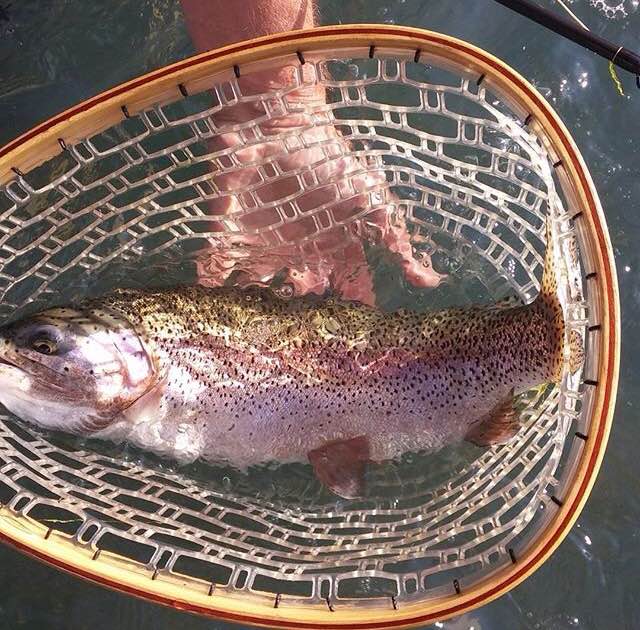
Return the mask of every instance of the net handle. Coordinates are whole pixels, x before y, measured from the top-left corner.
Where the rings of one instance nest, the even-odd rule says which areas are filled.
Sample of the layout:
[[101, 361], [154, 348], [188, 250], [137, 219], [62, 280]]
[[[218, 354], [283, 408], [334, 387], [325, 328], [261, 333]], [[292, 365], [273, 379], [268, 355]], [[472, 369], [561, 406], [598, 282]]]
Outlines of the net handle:
[[593, 52], [610, 61], [617, 66], [636, 75], [640, 75], [640, 55], [622, 46], [609, 41], [602, 37], [590, 31], [583, 25], [570, 20], [529, 0], [494, 0], [502, 5]]
[[186, 91], [199, 91], [211, 85], [213, 74], [217, 82], [238, 75], [257, 62], [291, 55], [291, 63], [304, 63], [305, 56], [320, 50], [336, 50], [354, 57], [390, 53], [398, 58], [427, 61], [431, 55], [469, 73], [480, 84], [487, 85], [523, 114], [523, 123], [539, 132], [554, 160], [554, 167], [564, 185], [569, 185], [576, 205], [574, 219], [580, 221], [596, 267], [587, 271], [601, 318], [597, 341], [599, 361], [598, 374], [587, 375], [595, 389], [592, 421], [573, 483], [558, 501], [549, 528], [512, 564], [468, 589], [458, 588], [449, 596], [429, 601], [369, 608], [288, 606], [284, 602], [278, 607], [216, 591], [209, 596], [204, 588], [201, 596], [191, 590], [187, 597], [179, 579], [154, 579], [149, 571], [120, 563], [95, 562], [90, 552], [57, 539], [57, 534], [40, 536], [25, 529], [5, 507], [0, 514], [0, 538], [16, 547], [62, 569], [127, 593], [194, 612], [209, 614], [234, 621], [285, 628], [382, 628], [415, 626], [455, 616], [499, 597], [533, 573], [551, 554], [567, 534], [585, 504], [602, 461], [612, 421], [618, 377], [620, 333], [619, 301], [611, 246], [602, 211], [593, 183], [577, 148], [562, 122], [540, 94], [520, 75], [492, 55], [452, 37], [420, 29], [385, 25], [349, 25], [325, 27], [270, 36], [211, 51], [163, 68], [102, 93], [46, 121], [0, 149], [0, 184], [9, 182], [79, 140], [92, 135], [148, 107], [177, 100]]

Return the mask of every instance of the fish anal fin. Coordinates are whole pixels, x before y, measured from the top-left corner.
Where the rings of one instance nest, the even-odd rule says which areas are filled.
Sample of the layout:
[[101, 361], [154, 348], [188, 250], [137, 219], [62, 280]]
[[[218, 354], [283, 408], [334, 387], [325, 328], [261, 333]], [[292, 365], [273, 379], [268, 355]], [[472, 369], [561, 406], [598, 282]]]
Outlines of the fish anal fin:
[[359, 436], [350, 439], [331, 441], [308, 453], [308, 458], [314, 469], [317, 478], [333, 492], [341, 497], [350, 499], [363, 496], [364, 490], [364, 476], [367, 464], [370, 460], [370, 452], [369, 441], [366, 436]]
[[90, 436], [103, 430], [110, 426], [114, 421], [114, 416], [107, 413], [108, 414], [100, 414], [88, 415], [82, 419], [82, 420], [74, 429], [74, 431], [82, 435], [88, 435]]
[[505, 443], [517, 433], [520, 427], [519, 416], [514, 407], [514, 398], [512, 389], [511, 395], [507, 398], [499, 403], [494, 409], [471, 426], [464, 439], [478, 446], [488, 446]]

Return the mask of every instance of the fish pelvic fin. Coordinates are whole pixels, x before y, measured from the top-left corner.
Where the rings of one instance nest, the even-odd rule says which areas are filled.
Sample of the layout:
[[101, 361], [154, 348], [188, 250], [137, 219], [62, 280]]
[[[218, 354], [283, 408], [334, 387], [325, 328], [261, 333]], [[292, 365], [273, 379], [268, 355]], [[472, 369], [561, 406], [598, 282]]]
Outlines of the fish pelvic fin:
[[465, 437], [466, 440], [478, 446], [489, 446], [497, 444], [504, 444], [516, 434], [520, 427], [519, 416], [514, 406], [514, 390], [512, 389], [509, 396], [504, 400], [499, 403], [487, 414], [481, 418], [471, 426]]
[[308, 453], [308, 458], [318, 479], [333, 492], [339, 496], [350, 499], [364, 496], [364, 476], [367, 464], [370, 460], [370, 450], [369, 441], [366, 436], [359, 436], [350, 439], [331, 441]]

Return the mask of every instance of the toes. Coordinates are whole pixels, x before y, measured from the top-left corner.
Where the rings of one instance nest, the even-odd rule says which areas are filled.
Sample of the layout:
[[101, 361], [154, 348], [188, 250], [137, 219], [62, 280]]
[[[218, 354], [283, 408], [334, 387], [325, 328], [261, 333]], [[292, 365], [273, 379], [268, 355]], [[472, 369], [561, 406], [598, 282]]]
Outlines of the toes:
[[430, 257], [424, 256], [422, 260], [418, 260], [412, 257], [411, 260], [403, 259], [402, 266], [407, 280], [416, 287], [436, 287], [448, 276], [436, 272], [431, 265]]
[[375, 302], [375, 296], [372, 276], [367, 262], [362, 243], [358, 242], [352, 242], [342, 250], [333, 254], [336, 259], [333, 272], [333, 283], [334, 289], [339, 296], [346, 300], [353, 300], [373, 306]]

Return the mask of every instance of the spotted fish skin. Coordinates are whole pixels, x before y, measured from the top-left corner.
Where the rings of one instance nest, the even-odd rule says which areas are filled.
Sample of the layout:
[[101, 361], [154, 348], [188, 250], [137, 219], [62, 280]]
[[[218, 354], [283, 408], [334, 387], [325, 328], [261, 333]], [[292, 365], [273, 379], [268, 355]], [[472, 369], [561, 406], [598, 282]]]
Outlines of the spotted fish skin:
[[558, 379], [562, 363], [563, 317], [558, 303], [544, 294], [531, 304], [510, 309], [493, 307], [450, 310], [425, 314], [404, 311], [384, 313], [360, 304], [313, 298], [282, 300], [268, 290], [212, 289], [195, 287], [159, 292], [119, 291], [89, 308], [108, 312], [134, 328], [155, 364], [156, 386], [95, 436], [129, 441], [183, 460], [201, 457], [242, 467], [266, 461], [306, 461], [308, 454], [326, 444], [366, 436], [371, 460], [388, 460], [408, 451], [436, 448], [465, 437], [473, 425], [489, 415], [502, 401], [533, 386]]
[[267, 289], [185, 287], [159, 291], [121, 290], [73, 308], [54, 308], [0, 329], [0, 401], [18, 416], [43, 426], [118, 441], [127, 440], [149, 450], [187, 462], [200, 458], [241, 467], [271, 461], [311, 461], [320, 480], [343, 498], [362, 495], [365, 462], [392, 459], [406, 452], [435, 448], [465, 438], [481, 446], [505, 441], [519, 428], [513, 405], [513, 395], [537, 385], [558, 381], [566, 354], [572, 371], [584, 358], [578, 333], [566, 333], [562, 306], [558, 298], [552, 244], [547, 250], [540, 294], [530, 305], [478, 307], [426, 313], [400, 311], [385, 313], [359, 303], [313, 297], [282, 299]]

